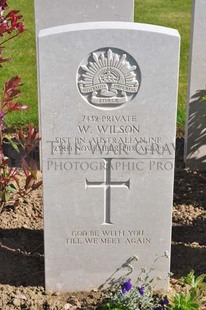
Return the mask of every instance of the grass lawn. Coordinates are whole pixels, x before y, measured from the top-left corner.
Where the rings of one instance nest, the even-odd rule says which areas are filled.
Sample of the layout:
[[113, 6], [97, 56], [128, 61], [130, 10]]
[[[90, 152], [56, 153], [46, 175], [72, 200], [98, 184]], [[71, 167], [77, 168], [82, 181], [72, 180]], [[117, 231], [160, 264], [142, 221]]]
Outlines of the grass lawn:
[[24, 17], [25, 28], [29, 29], [18, 37], [8, 42], [5, 46], [4, 57], [11, 57], [12, 59], [10, 62], [3, 64], [3, 68], [1, 68], [0, 81], [0, 85], [3, 86], [4, 82], [14, 76], [18, 75], [21, 79], [23, 84], [21, 88], [22, 92], [21, 96], [19, 100], [22, 103], [30, 106], [30, 109], [27, 111], [13, 113], [7, 118], [7, 122], [9, 127], [24, 126], [27, 124], [31, 123], [38, 127], [37, 96], [36, 64], [36, 59], [34, 27], [34, 16], [33, 1], [29, 0], [8, 0], [8, 4], [10, 9], [18, 9]]
[[174, 28], [179, 31], [181, 38], [181, 48], [180, 69], [179, 88], [178, 105], [177, 126], [180, 130], [184, 128], [185, 120], [185, 111], [187, 95], [188, 73], [189, 48], [190, 44], [190, 27], [192, 7], [192, 0], [135, 0], [135, 21], [137, 22], [154, 24]]
[[[29, 0], [8, 0], [11, 9], [19, 9], [24, 17], [25, 27], [29, 30], [8, 43], [4, 52], [4, 56], [12, 56], [12, 61], [5, 64], [1, 71], [0, 80], [1, 86], [9, 78], [16, 75], [21, 76], [23, 85], [22, 88], [21, 102], [30, 106], [30, 110], [12, 114], [7, 120], [9, 127], [20, 126], [24, 126], [29, 123], [32, 123], [37, 126], [38, 120], [36, 66], [35, 45], [34, 18], [33, 1]], [[177, 124], [179, 129], [184, 128], [187, 85], [188, 62], [189, 50], [190, 26], [192, 0], [135, 0], [135, 21], [137, 22], [154, 24], [178, 29], [181, 36], [181, 51], [180, 76], [178, 106], [178, 113]]]

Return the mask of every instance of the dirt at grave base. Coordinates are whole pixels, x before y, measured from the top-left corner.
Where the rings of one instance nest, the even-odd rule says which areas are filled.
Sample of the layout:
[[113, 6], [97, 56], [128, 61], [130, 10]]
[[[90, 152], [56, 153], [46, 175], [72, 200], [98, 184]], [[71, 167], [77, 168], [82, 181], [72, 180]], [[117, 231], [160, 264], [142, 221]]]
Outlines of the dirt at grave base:
[[[29, 198], [21, 201], [20, 205], [15, 208], [11, 205], [5, 207], [0, 217], [0, 309], [4, 310], [21, 309], [42, 310], [46, 309], [50, 310], [59, 309], [82, 309], [89, 310], [96, 309], [101, 300], [102, 296], [100, 292], [91, 292], [65, 293], [44, 291], [44, 264], [43, 229], [42, 189], [40, 188], [31, 194]], [[179, 138], [177, 145], [174, 203], [173, 212], [172, 260], [171, 269], [174, 275], [171, 280], [172, 288], [177, 289], [176, 279], [186, 275], [190, 271], [194, 269], [196, 274], [206, 273], [206, 173], [193, 172], [184, 168], [182, 155], [183, 153], [183, 141]]]

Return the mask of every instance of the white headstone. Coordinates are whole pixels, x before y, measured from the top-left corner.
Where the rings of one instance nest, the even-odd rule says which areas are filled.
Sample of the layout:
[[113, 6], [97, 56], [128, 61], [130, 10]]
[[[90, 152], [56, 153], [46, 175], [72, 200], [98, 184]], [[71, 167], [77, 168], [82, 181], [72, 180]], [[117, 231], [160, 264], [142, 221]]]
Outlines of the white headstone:
[[35, 0], [35, 10], [36, 32], [37, 36], [41, 29], [49, 28], [66, 24], [82, 22], [103, 21], [123, 21], [132, 22], [134, 19], [134, 0], [87, 0], [58, 0], [58, 2], [53, 0]]
[[206, 10], [206, 0], [193, 0], [193, 16], [191, 36], [190, 59], [190, 70], [189, 81], [188, 98], [185, 143], [185, 158], [186, 166], [193, 169], [206, 170], [206, 137], [205, 133], [206, 129], [206, 62], [206, 43], [205, 39], [206, 31], [206, 20], [205, 16]]
[[[174, 155], [176, 128], [176, 111], [179, 51], [179, 36], [176, 30], [155, 26], [131, 23], [111, 22], [99, 22], [68, 25], [42, 30], [39, 37], [40, 81], [44, 198], [46, 287], [55, 290], [89, 290], [100, 285], [123, 263], [131, 256], [137, 253], [143, 266], [150, 267], [156, 255], [163, 255], [164, 251], [170, 252], [171, 242], [171, 216], [173, 192]], [[156, 264], [155, 274], [164, 277], [160, 285], [166, 289], [170, 261], [162, 258]]]

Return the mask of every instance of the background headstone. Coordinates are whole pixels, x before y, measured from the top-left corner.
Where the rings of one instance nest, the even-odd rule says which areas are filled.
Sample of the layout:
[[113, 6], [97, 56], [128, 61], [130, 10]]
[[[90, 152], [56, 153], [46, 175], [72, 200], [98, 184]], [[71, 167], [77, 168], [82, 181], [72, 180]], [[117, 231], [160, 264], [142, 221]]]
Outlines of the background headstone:
[[100, 21], [123, 21], [132, 22], [134, 19], [134, 0], [68, 0], [58, 0], [58, 2], [53, 0], [35, 0], [35, 12], [36, 34], [42, 29], [53, 27], [66, 24], [83, 22]]
[[[164, 255], [165, 250], [170, 252], [171, 242], [171, 220], [173, 192], [174, 156], [176, 129], [176, 111], [179, 57], [179, 35], [176, 30], [155, 26], [130, 23], [112, 22], [97, 22], [61, 26], [40, 31], [39, 39], [40, 81], [41, 109], [44, 200], [46, 288], [56, 290], [89, 290], [100, 285], [120, 266], [130, 257], [135, 254], [140, 257], [140, 266], [149, 268], [156, 256]], [[155, 266], [154, 276], [162, 276], [161, 287], [167, 288], [170, 260], [162, 257]]]
[[206, 170], [206, 39], [206, 20], [205, 16], [206, 10], [206, 0], [193, 0], [193, 12], [191, 32], [190, 62], [189, 84], [188, 93], [188, 98], [187, 113], [186, 124], [185, 147], [185, 158], [186, 166], [193, 169]]

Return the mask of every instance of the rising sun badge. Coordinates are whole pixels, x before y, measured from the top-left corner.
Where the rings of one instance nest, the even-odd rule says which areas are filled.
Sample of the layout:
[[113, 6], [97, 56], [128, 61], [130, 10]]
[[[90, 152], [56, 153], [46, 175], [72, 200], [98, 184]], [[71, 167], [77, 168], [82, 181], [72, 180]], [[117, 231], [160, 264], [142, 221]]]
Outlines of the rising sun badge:
[[81, 64], [78, 73], [78, 85], [80, 93], [86, 101], [95, 106], [101, 108], [113, 108], [118, 107], [132, 100], [136, 95], [140, 86], [141, 75], [140, 70], [135, 60], [128, 54], [120, 49], [105, 48], [91, 53]]

